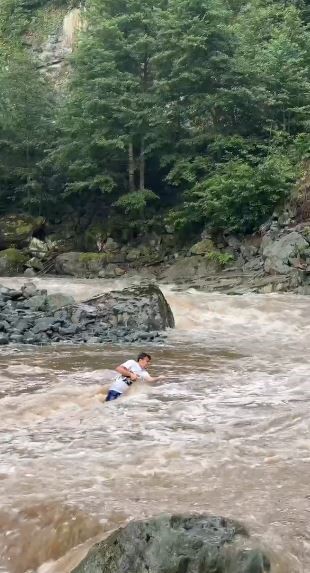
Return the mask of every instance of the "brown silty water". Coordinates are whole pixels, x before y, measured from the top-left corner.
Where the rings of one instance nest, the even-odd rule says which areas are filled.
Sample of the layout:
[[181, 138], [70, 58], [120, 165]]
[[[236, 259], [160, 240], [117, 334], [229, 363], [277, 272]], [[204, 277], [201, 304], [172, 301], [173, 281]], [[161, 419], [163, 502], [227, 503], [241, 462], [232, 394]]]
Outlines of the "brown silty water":
[[[108, 386], [116, 365], [143, 349], [132, 346], [103, 346], [24, 348], [2, 348], [0, 352], [0, 556], [0, 572], [69, 573], [93, 542], [129, 520], [166, 512], [209, 512], [239, 519], [247, 526], [254, 540], [269, 552], [275, 573], [310, 573], [310, 471], [309, 408], [310, 389], [308, 348], [310, 337], [309, 298], [292, 295], [249, 295], [232, 297], [163, 287], [176, 319], [176, 330], [170, 332], [165, 345], [152, 347], [153, 361], [151, 373], [165, 373], [166, 379], [153, 386], [135, 384], [126, 398], [104, 405], [99, 390]], [[116, 285], [105, 281], [81, 281], [66, 279], [45, 279], [38, 282], [51, 292], [60, 291], [70, 293], [80, 300]], [[0, 280], [16, 287], [17, 279]]]

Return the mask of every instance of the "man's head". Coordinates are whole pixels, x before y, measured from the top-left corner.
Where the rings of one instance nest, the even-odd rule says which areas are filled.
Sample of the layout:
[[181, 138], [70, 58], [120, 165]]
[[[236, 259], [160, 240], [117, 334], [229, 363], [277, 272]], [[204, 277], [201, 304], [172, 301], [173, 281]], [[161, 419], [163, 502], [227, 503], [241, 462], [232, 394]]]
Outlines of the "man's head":
[[139, 354], [137, 358], [137, 361], [142, 368], [147, 368], [149, 365], [151, 361], [151, 356], [148, 354], [143, 352]]

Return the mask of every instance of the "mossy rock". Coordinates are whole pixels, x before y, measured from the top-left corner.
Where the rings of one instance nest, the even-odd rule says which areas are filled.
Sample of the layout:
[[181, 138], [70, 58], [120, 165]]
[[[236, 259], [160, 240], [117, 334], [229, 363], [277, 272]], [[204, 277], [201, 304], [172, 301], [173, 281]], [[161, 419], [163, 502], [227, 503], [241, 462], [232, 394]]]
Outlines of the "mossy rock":
[[43, 217], [33, 217], [26, 215], [18, 215], [8, 215], [0, 218], [0, 249], [17, 248], [23, 248], [27, 246], [35, 233], [44, 227], [45, 221]]
[[110, 253], [93, 253], [71, 252], [57, 255], [55, 262], [55, 269], [58, 274], [76, 276], [84, 277], [85, 276], [98, 276], [98, 274], [108, 263], [113, 262], [114, 256]]
[[25, 264], [27, 260], [27, 256], [21, 251], [14, 248], [10, 248], [0, 252], [0, 276], [12, 276], [19, 273], [23, 271]]
[[85, 268], [85, 270], [96, 274], [107, 264], [113, 261], [113, 256], [109, 253], [80, 253], [79, 260]]
[[215, 250], [214, 242], [210, 239], [204, 239], [194, 244], [190, 249], [189, 254], [192, 255], [204, 255], [211, 252]]

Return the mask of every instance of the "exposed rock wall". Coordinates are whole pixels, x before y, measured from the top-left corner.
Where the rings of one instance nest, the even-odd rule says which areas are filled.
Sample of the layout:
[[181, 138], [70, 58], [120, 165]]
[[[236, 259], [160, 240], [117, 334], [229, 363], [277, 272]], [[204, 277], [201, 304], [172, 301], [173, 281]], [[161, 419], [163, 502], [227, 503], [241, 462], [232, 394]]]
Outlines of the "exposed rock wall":
[[38, 45], [32, 46], [34, 56], [38, 63], [39, 68], [51, 78], [56, 87], [61, 87], [67, 76], [69, 71], [69, 57], [72, 53], [79, 31], [83, 29], [83, 8], [74, 8], [66, 13], [61, 24], [47, 39], [42, 45]]

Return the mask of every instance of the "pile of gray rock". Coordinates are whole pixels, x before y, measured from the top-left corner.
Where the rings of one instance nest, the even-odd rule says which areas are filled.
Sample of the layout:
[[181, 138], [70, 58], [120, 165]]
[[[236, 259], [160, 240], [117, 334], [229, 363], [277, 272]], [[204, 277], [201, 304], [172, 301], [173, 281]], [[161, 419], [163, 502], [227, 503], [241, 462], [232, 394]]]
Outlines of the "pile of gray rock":
[[128, 343], [162, 341], [163, 337], [162, 331], [174, 326], [173, 314], [167, 302], [159, 288], [154, 285], [147, 285], [106, 293], [87, 303], [76, 304], [72, 297], [61, 293], [47, 294], [47, 290], [38, 290], [33, 283], [27, 283], [20, 289], [13, 290], [0, 285], [0, 345], [12, 344], [31, 344], [40, 345], [69, 342], [73, 344], [94, 343], [111, 343], [124, 342]]

